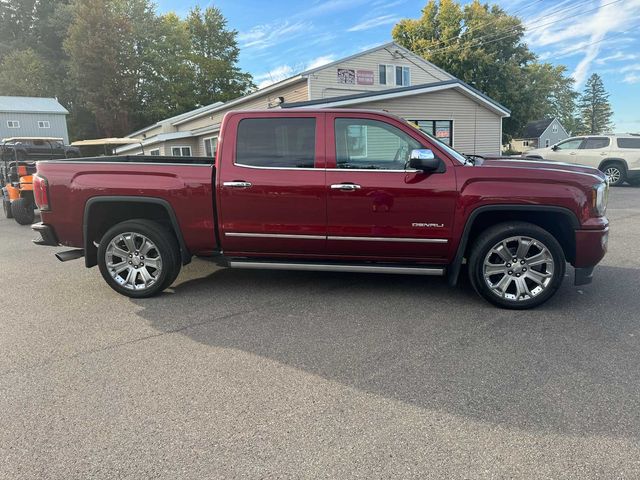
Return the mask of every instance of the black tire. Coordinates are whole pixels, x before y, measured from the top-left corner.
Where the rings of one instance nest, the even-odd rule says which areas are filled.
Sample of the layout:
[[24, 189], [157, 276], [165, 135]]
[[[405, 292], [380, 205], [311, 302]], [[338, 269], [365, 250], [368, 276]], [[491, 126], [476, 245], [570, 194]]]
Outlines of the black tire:
[[11, 208], [11, 202], [5, 197], [2, 198], [3, 209], [5, 217], [9, 219], [13, 218], [13, 214]]
[[[176, 280], [181, 268], [181, 259], [179, 245], [173, 233], [158, 223], [143, 219], [134, 219], [117, 224], [106, 232], [99, 243], [98, 254], [98, 266], [103, 277], [109, 286], [118, 293], [133, 298], [145, 298], [153, 296], [169, 287]], [[134, 282], [126, 282], [122, 275], [113, 277], [107, 264], [107, 257], [109, 244], [120, 235], [128, 232], [147, 237], [155, 246], [155, 250], [160, 258], [162, 267], [152, 284], [147, 287], [123, 286], [123, 282], [136, 286], [141, 277], [134, 272]], [[130, 270], [133, 267], [124, 266]]]
[[624, 164], [620, 162], [609, 162], [600, 167], [600, 170], [609, 178], [610, 186], [619, 186], [623, 184], [627, 179], [627, 173], [626, 168]]
[[30, 225], [34, 223], [35, 217], [35, 211], [34, 213], [35, 206], [30, 198], [18, 198], [11, 203], [11, 209], [12, 215], [18, 224], [23, 225]]
[[[489, 228], [480, 234], [473, 244], [469, 261], [469, 276], [472, 284], [477, 293], [489, 302], [502, 308], [515, 309], [528, 309], [541, 305], [554, 295], [562, 283], [566, 269], [566, 261], [562, 247], [553, 235], [536, 225], [524, 222], [513, 221], [499, 224]], [[547, 271], [548, 265], [532, 267], [526, 263], [522, 264], [520, 259], [513, 266], [505, 260], [505, 273], [499, 273], [485, 280], [484, 273], [485, 260], [491, 261], [490, 252], [501, 242], [516, 237], [523, 237], [537, 241], [536, 245], [541, 245], [546, 248], [553, 261], [552, 273]], [[545, 286], [534, 287], [535, 283], [525, 278], [535, 272], [550, 273], [550, 279]], [[489, 286], [488, 281], [498, 285], [503, 278], [507, 279], [507, 287], [501, 295]], [[517, 292], [512, 291], [517, 287], [518, 282], [527, 282], [527, 290], [531, 295], [524, 294], [519, 298], [515, 298]], [[511, 257], [515, 254], [511, 243], [507, 243]], [[533, 254], [540, 249], [534, 245], [528, 249], [534, 248]], [[543, 288], [537, 293], [532, 293], [538, 288]], [[531, 271], [526, 274], [527, 266]], [[507, 274], [507, 267], [512, 267]]]

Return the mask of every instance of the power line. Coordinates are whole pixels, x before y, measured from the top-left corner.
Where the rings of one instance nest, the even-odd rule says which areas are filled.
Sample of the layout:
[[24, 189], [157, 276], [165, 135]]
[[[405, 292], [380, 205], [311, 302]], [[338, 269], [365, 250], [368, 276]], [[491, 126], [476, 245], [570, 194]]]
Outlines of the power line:
[[[585, 44], [580, 45], [568, 51], [558, 55], [553, 55], [545, 58], [544, 60], [551, 59], [557, 59], [562, 58], [573, 55], [576, 52], [580, 51], [586, 47], [601, 43], [607, 40], [630, 33], [630, 29], [626, 31], [618, 32], [614, 34], [596, 41]], [[635, 28], [634, 26], [630, 28]]]
[[[584, 4], [591, 3], [591, 0], [584, 0], [568, 7], [563, 7], [543, 15], [528, 23], [523, 25], [526, 30], [532, 30], [564, 20], [561, 19], [532, 27], [531, 25], [535, 25], [546, 18], [552, 17], [560, 13], [564, 13], [579, 8]], [[501, 34], [515, 32], [519, 30], [519, 26], [501, 31], [497, 31], [480, 37], [475, 40], [481, 40], [491, 38]], [[599, 9], [607, 5], [603, 5], [582, 13], [585, 13]], [[613, 3], [622, 0], [615, 0]]]
[[[468, 45], [454, 45], [450, 47], [444, 47], [433, 50], [428, 50], [427, 53], [431, 54], [443, 51], [454, 52], [457, 50], [467, 48], [477, 47], [493, 43], [511, 37], [520, 33], [520, 27], [516, 27], [509, 31], [499, 32], [479, 38], [479, 42]], [[526, 28], [527, 31], [535, 30], [540, 28], [566, 20], [565, 18], [560, 19], [545, 23], [532, 28]], [[619, 2], [623, 0], [613, 0], [613, 1], [599, 6], [599, 7], [592, 9], [583, 11], [582, 14], [589, 13]], [[506, 35], [486, 41], [482, 41], [483, 38], [488, 38], [495, 34], [507, 33]]]
[[[469, 33], [491, 25], [497, 23], [505, 17], [500, 17], [489, 21], [485, 23], [468, 29], [461, 33], [465, 34], [469, 34]], [[529, 8], [537, 3], [544, 1], [545, 0], [535, 0], [524, 7], [514, 11], [510, 13], [507, 12], [509, 16], [514, 16], [518, 13], [523, 11]], [[442, 43], [449, 43], [455, 41], [460, 37], [451, 38], [447, 39]], [[591, 0], [584, 0], [589, 1]]]

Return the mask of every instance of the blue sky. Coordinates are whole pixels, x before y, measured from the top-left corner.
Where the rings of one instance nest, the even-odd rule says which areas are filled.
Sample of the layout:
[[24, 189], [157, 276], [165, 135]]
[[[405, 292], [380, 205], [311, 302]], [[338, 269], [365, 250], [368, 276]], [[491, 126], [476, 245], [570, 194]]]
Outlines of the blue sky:
[[[241, 47], [240, 66], [253, 75], [256, 83], [262, 86], [290, 76], [307, 68], [321, 65], [389, 41], [393, 25], [401, 18], [418, 18], [427, 0], [269, 0], [216, 0], [157, 0], [159, 12], [174, 11], [183, 16], [196, 3], [203, 7], [214, 5], [221, 9], [231, 27], [239, 31], [238, 41]], [[599, 73], [603, 78], [611, 100], [617, 132], [640, 132], [640, 0], [497, 0], [507, 12], [520, 16], [527, 26], [526, 42], [543, 60], [567, 66], [580, 90], [591, 73]]]

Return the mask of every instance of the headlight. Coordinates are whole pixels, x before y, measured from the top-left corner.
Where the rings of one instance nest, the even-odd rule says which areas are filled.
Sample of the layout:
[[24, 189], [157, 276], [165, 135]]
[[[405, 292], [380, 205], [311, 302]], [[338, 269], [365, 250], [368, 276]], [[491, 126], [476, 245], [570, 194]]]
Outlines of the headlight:
[[605, 215], [608, 202], [609, 184], [608, 179], [607, 181], [599, 184], [594, 187], [593, 194], [593, 207], [596, 215], [601, 216]]

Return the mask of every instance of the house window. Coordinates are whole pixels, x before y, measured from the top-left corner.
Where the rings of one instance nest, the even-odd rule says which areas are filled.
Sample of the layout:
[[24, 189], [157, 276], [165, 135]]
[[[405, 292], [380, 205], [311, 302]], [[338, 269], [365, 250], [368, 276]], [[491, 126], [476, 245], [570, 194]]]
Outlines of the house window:
[[550, 141], [547, 137], [547, 139], [545, 139], [545, 147], [549, 147], [550, 145]]
[[431, 135], [441, 142], [447, 145], [453, 146], [453, 120], [411, 120], [409, 121], [415, 124], [422, 130]]
[[172, 156], [183, 156], [181, 157], [191, 156], [191, 147], [189, 146], [175, 146], [171, 148]]
[[530, 146], [530, 144], [528, 140], [523, 140], [523, 142], [522, 142], [524, 147], [526, 147]]
[[38, 121], [38, 128], [45, 129], [49, 129], [50, 127], [50, 122], [48, 121]]
[[406, 66], [400, 66], [381, 64], [379, 67], [379, 81], [380, 85], [408, 86], [411, 84], [410, 73], [410, 67]]
[[7, 127], [10, 128], [20, 128], [20, 122], [16, 120], [8, 120], [7, 123]]
[[552, 131], [553, 133], [557, 133], [558, 131], [558, 127], [555, 123], [552, 127]]
[[160, 149], [153, 149], [149, 152], [151, 156], [160, 156]]
[[213, 157], [215, 158], [217, 150], [217, 144], [218, 140], [217, 136], [213, 137], [203, 139], [204, 144], [204, 148], [205, 156], [209, 157]]

